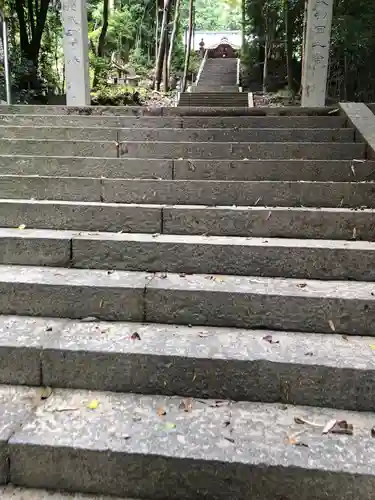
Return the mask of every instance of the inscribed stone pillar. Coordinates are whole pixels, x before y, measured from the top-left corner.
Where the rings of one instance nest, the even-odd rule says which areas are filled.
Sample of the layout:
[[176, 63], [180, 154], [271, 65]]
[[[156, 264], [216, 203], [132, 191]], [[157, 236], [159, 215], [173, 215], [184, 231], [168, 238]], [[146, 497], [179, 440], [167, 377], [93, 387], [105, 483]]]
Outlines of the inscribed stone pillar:
[[90, 105], [90, 84], [89, 71], [88, 48], [88, 26], [86, 4], [86, 0], [62, 0], [62, 18], [64, 37], [64, 44], [63, 42], [65, 64], [66, 96], [67, 106], [86, 106]]
[[302, 106], [309, 107], [321, 107], [325, 105], [329, 56], [329, 48], [331, 31], [333, 4], [334, 0], [308, 0], [307, 23], [305, 45], [302, 84]]

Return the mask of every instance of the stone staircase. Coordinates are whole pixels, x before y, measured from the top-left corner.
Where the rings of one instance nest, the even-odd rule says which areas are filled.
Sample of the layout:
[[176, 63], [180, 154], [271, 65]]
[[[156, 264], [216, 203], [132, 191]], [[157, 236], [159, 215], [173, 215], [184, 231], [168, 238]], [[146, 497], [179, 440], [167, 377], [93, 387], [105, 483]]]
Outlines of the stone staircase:
[[1, 498], [36, 499], [72, 498], [31, 489], [39, 488], [101, 495], [159, 500], [371, 500], [374, 492], [375, 358], [374, 335], [375, 313], [375, 165], [365, 131], [371, 120], [364, 106], [345, 106], [345, 111], [288, 109], [130, 108], [0, 107], [0, 314], [0, 482], [5, 485]]
[[208, 58], [205, 62], [204, 67], [197, 84], [192, 86], [192, 92], [185, 92], [180, 95], [179, 106], [208, 107], [248, 107], [248, 94], [240, 92], [236, 82], [237, 78], [237, 59], [229, 58]]

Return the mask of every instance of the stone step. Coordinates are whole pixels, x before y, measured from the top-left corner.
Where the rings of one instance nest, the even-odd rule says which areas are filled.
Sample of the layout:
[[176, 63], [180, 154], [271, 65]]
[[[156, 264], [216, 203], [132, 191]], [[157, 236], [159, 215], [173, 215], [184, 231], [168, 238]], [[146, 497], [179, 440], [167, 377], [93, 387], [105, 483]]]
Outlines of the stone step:
[[259, 142], [350, 142], [355, 140], [355, 130], [350, 128], [334, 129], [284, 129], [280, 128], [272, 129], [241, 129], [237, 130], [229, 129], [208, 128], [200, 129], [196, 128], [188, 129], [170, 129], [166, 128], [146, 129], [126, 129], [90, 127], [81, 128], [77, 127], [70, 127], [14, 126], [0, 125], [0, 137], [4, 139], [37, 139], [62, 140], [123, 141], [192, 142], [196, 141], [203, 142]]
[[249, 116], [219, 117], [203, 116], [163, 117], [104, 116], [60, 115], [47, 115], [43, 116], [30, 114], [20, 115], [0, 115], [0, 124], [10, 126], [54, 126], [67, 127], [71, 126], [78, 127], [147, 128], [228, 128], [232, 129], [245, 128], [298, 128], [325, 128], [338, 129], [346, 126], [348, 120], [343, 116]]
[[16, 228], [24, 225], [28, 228], [37, 228], [84, 231], [156, 233], [172, 234], [232, 236], [306, 239], [360, 240], [375, 241], [374, 210], [368, 209], [355, 210], [342, 208], [330, 209], [303, 208], [233, 207], [218, 206], [214, 207], [189, 206], [143, 205], [128, 205], [115, 203], [51, 201], [45, 201], [2, 199], [0, 203], [0, 227]]
[[[6, 155], [0, 155], [0, 175], [32, 175], [66, 177], [74, 176], [87, 177], [129, 178], [166, 179], [173, 179], [174, 160], [170, 159], [163, 159], [113, 158], [42, 156]], [[189, 166], [188, 161], [176, 161], [179, 171], [179, 176], [183, 176], [186, 169], [186, 176], [189, 176]], [[361, 165], [361, 170], [358, 170], [357, 178], [359, 179], [362, 173], [371, 174], [371, 161], [366, 166], [368, 170]], [[207, 166], [208, 170], [210, 162], [208, 160]], [[242, 170], [242, 165], [238, 167]], [[213, 164], [211, 168], [215, 168]]]
[[218, 326], [329, 333], [333, 331], [344, 334], [374, 336], [373, 326], [375, 319], [375, 295], [373, 282], [362, 282], [347, 281], [344, 287], [342, 281], [326, 281], [236, 276], [226, 275], [218, 278], [205, 274], [180, 275], [171, 273], [154, 275], [142, 272], [71, 269], [58, 267], [10, 266], [0, 265], [0, 314], [11, 314], [79, 319], [89, 317], [112, 321], [131, 321], [190, 325]]
[[[287, 498], [291, 500], [301, 500], [301, 493], [308, 487], [308, 495], [315, 500], [351, 500], [355, 499], [371, 500], [375, 486], [371, 430], [373, 423], [373, 414], [300, 406], [291, 406], [272, 403], [224, 402], [213, 400], [183, 400], [179, 397], [149, 396], [92, 391], [57, 390], [32, 414], [24, 415], [22, 428], [16, 411], [23, 403], [21, 389], [17, 390], [7, 401], [8, 419], [13, 417], [12, 434], [3, 447], [5, 457], [9, 457], [9, 476], [15, 485], [136, 497], [175, 500], [195, 500], [203, 495], [209, 500], [242, 500]], [[322, 429], [333, 419], [345, 420], [353, 426], [355, 434], [351, 437], [338, 434], [322, 435]], [[319, 427], [297, 424], [301, 418], [318, 423]]]
[[229, 237], [182, 235], [80, 232], [39, 229], [30, 229], [0, 228], [0, 264], [5, 264], [85, 268], [86, 269], [111, 269], [131, 271], [214, 274], [227, 274], [243, 276], [261, 276], [325, 280], [332, 279], [375, 281], [375, 243], [356, 241], [347, 241]]
[[[0, 487], [0, 493], [2, 500], [121, 500], [120, 498], [117, 498], [99, 495], [75, 494], [71, 493], [55, 492], [44, 490], [30, 488], [19, 488], [11, 486], [6, 486], [4, 487]], [[127, 499], [121, 498], [124, 500], [130, 500], [132, 499]]]
[[[12, 316], [0, 316], [1, 349], [0, 382], [4, 384], [39, 386], [43, 384], [53, 387], [153, 394], [246, 401], [256, 401], [324, 407], [362, 411], [373, 411], [374, 405], [372, 396], [375, 390], [373, 359], [373, 337], [347, 337], [335, 334], [302, 333], [259, 330], [246, 330], [212, 327], [192, 327], [173, 325], [134, 323], [82, 322], [74, 320]], [[138, 333], [139, 338], [131, 339], [134, 332]], [[190, 384], [195, 373], [196, 383]]]
[[0, 155], [0, 175], [32, 175], [66, 177], [73, 176], [90, 177], [193, 180], [276, 181], [282, 180], [295, 181], [328, 181], [341, 182], [375, 181], [375, 161], [299, 160], [187, 160], [132, 158], [112, 158], [108, 159], [88, 157], [68, 157], [9, 155]]
[[[119, 153], [120, 157], [172, 158], [176, 159], [180, 158], [191, 159], [197, 158], [220, 159], [291, 159], [349, 160], [365, 158], [366, 146], [361, 143], [334, 143], [304, 142], [270, 143], [254, 142], [250, 143], [196, 142], [177, 143], [171, 142], [160, 142], [128, 141], [120, 144]], [[39, 153], [43, 151], [47, 154], [51, 151], [57, 151], [62, 148], [57, 141], [28, 141], [24, 140], [21, 145], [19, 138], [14, 145], [14, 142], [6, 143], [4, 138], [0, 143], [1, 150], [5, 153], [21, 154], [22, 148], [25, 154], [31, 150]], [[83, 142], [65, 142], [63, 148], [69, 151], [75, 150], [78, 156], [99, 156], [103, 154], [109, 143]]]
[[0, 105], [0, 115], [9, 114], [53, 115], [84, 116], [178, 116], [231, 116], [332, 116], [341, 114], [340, 108], [332, 106], [329, 107], [305, 108], [298, 106], [259, 108], [225, 108], [203, 109], [191, 107], [190, 109], [183, 109], [176, 107], [170, 107], [122, 106], [104, 106], [78, 107], [43, 105]]
[[311, 182], [289, 181], [222, 181], [200, 180], [134, 179], [75, 177], [26, 176], [0, 175], [0, 198], [23, 199], [81, 201], [136, 204], [206, 205], [211, 206], [220, 205], [282, 207], [302, 206], [307, 207], [324, 207], [375, 208], [375, 182]]
[[193, 85], [191, 88], [191, 93], [201, 93], [201, 92], [205, 93], [210, 92], [215, 93], [220, 92], [218, 93], [227, 92], [231, 93], [235, 92], [239, 93], [239, 87], [235, 83], [231, 84], [232, 82], [226, 85], [221, 85], [218, 87], [216, 83], [211, 83], [209, 80], [201, 79], [197, 86]]

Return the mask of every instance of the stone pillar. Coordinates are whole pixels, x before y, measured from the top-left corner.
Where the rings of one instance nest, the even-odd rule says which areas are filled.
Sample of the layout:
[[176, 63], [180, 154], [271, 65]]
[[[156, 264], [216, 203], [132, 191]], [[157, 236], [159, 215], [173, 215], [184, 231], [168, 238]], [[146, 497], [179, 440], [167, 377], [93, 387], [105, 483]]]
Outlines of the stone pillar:
[[331, 31], [333, 4], [334, 0], [308, 0], [306, 36], [305, 41], [304, 59], [302, 81], [302, 106], [307, 107], [321, 107], [325, 106], [328, 67], [329, 59], [329, 48]]
[[90, 83], [89, 70], [88, 47], [88, 26], [86, 4], [86, 0], [62, 0], [62, 19], [64, 34], [64, 40], [63, 44], [65, 64], [66, 96], [67, 106], [86, 106], [90, 105]]

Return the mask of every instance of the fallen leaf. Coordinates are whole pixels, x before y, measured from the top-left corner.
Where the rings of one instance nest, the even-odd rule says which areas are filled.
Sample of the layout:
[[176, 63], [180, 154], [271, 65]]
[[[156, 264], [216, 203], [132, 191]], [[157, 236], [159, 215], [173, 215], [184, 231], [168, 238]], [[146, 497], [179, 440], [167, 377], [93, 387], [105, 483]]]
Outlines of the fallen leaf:
[[104, 301], [102, 298], [99, 305], [101, 309], [102, 308], [104, 303]]
[[199, 337], [204, 338], [208, 337], [210, 335], [206, 332], [199, 332]]
[[24, 230], [26, 227], [26, 225], [24, 224], [22, 224], [18, 226], [19, 231], [20, 230]]
[[329, 115], [336, 114], [339, 112], [339, 109], [337, 108], [334, 109], [329, 111], [328, 113]]
[[375, 350], [375, 344], [371, 344], [371, 345], [368, 346], [373, 350]]
[[373, 428], [372, 426], [371, 433], [371, 437], [375, 438], [375, 425]]
[[107, 273], [109, 275], [113, 274], [115, 271], [113, 270], [108, 270]]
[[166, 410], [163, 408], [161, 407], [157, 409], [157, 415], [161, 417], [161, 416], [165, 416], [166, 414]]
[[357, 237], [357, 231], [355, 226], [353, 229], [353, 239], [356, 239]]
[[279, 342], [278, 340], [274, 341], [272, 335], [267, 335], [262, 339], [264, 340], [271, 344], [278, 344]]
[[157, 276], [161, 279], [166, 279], [167, 277], [167, 273], [162, 273]]
[[336, 419], [331, 419], [333, 420], [328, 421], [324, 428], [322, 432], [324, 434], [328, 434], [337, 422]]
[[122, 437], [124, 440], [128, 440], [131, 439], [131, 436], [126, 434], [127, 435], [123, 435]]
[[99, 319], [95, 317], [91, 316], [88, 316], [90, 317], [86, 317], [79, 320], [82, 322], [95, 322], [99, 321]]
[[302, 283], [295, 285], [300, 288], [304, 288], [308, 285], [305, 283]]
[[46, 332], [51, 332], [53, 330], [51, 326], [47, 326], [46, 328]]
[[359, 163], [364, 163], [367, 161], [363, 159], [354, 159], [351, 161]]
[[352, 163], [351, 168], [351, 170], [353, 174], [353, 176], [356, 176], [356, 173], [354, 165]]
[[349, 342], [349, 340], [347, 336], [346, 335], [342, 335], [342, 339], [348, 342]]
[[305, 355], [306, 356], [312, 356], [315, 354], [313, 352], [309, 351], [310, 352], [306, 352]]
[[165, 425], [166, 429], [174, 429], [176, 428], [176, 424], [168, 422]]
[[152, 237], [154, 238], [160, 236], [160, 233], [156, 233], [152, 234]]
[[179, 408], [185, 411], [186, 412], [191, 412], [192, 410], [192, 398], [188, 398], [180, 402]]
[[266, 220], [269, 220], [272, 214], [272, 213], [270, 210], [267, 216]]
[[134, 334], [133, 332], [130, 338], [133, 340], [141, 340], [141, 338], [138, 332], [134, 332]]
[[335, 326], [332, 320], [329, 320], [328, 323], [332, 331], [335, 332], [336, 330]]
[[295, 416], [294, 421], [297, 424], [303, 425], [305, 424], [314, 427], [324, 427], [324, 425], [315, 423], [316, 422], [310, 421], [301, 417], [296, 417]]
[[260, 197], [258, 197], [254, 204], [255, 207], [259, 202], [260, 202], [262, 198]]
[[49, 398], [51, 395], [53, 391], [51, 387], [45, 387], [41, 390], [40, 394], [40, 398], [41, 400], [45, 400]]
[[92, 400], [87, 404], [87, 408], [93, 410], [97, 409], [99, 405], [100, 404], [98, 400]]
[[331, 428], [329, 432], [333, 434], [353, 435], [353, 425], [344, 420], [340, 421], [336, 421], [335, 425]]
[[184, 278], [185, 276], [186, 278], [186, 273], [179, 273], [179, 276]]
[[295, 446], [305, 447], [308, 448], [309, 446], [308, 444], [303, 442], [297, 441], [295, 444]]
[[192, 381], [193, 383], [196, 379], [196, 374], [195, 371], [192, 379]]

